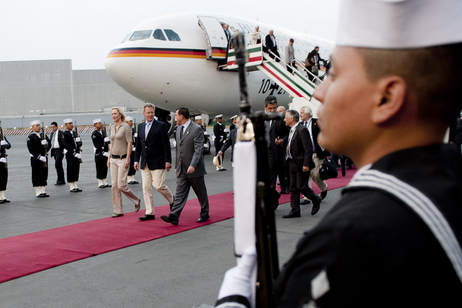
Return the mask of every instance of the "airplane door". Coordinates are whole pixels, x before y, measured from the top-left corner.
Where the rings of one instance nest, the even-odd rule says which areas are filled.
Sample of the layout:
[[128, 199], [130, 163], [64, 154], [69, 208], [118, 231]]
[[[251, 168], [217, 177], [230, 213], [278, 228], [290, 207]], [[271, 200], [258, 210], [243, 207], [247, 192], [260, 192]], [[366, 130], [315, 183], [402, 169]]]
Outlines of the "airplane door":
[[221, 24], [217, 18], [213, 17], [202, 16], [198, 16], [200, 26], [203, 30], [205, 34], [207, 42], [207, 46], [206, 55], [207, 59], [226, 59], [227, 53], [228, 44], [228, 40], [224, 31]]

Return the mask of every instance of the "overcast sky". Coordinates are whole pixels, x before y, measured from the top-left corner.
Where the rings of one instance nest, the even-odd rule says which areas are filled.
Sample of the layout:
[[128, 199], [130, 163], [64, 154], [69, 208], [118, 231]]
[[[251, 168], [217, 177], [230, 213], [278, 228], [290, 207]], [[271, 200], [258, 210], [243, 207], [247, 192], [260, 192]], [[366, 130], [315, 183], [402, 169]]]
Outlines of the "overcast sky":
[[44, 60], [55, 59], [72, 59], [73, 69], [104, 69], [104, 60], [109, 51], [122, 40], [133, 27], [142, 21], [167, 14], [183, 12], [217, 12], [253, 20], [334, 40], [336, 31], [336, 23], [339, 0], [287, 0], [283, 1], [237, 0], [226, 1], [184, 0], [133, 0], [127, 1], [97, 0], [0, 0], [0, 61]]

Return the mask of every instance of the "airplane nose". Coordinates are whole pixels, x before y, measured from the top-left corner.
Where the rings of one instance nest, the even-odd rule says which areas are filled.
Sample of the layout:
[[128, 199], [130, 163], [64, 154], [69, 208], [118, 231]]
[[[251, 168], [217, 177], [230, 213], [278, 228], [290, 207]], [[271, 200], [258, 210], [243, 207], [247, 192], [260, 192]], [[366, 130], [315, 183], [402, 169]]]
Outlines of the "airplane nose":
[[127, 91], [131, 92], [130, 90], [135, 84], [139, 75], [140, 70], [140, 66], [138, 61], [133, 57], [119, 57], [115, 51], [111, 51], [108, 55], [105, 61], [105, 66], [106, 70], [110, 76], [116, 83]]

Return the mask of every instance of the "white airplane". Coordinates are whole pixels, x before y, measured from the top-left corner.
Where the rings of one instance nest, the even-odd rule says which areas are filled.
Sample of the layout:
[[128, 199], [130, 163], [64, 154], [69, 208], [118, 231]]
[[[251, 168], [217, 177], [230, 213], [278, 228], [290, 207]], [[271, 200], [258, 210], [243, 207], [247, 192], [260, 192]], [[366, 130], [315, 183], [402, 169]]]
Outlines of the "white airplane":
[[[294, 45], [296, 59], [303, 62], [309, 52], [316, 46], [320, 47], [321, 58], [328, 59], [334, 45], [331, 41], [300, 33], [248, 20], [222, 15], [203, 15], [191, 13], [185, 13], [154, 18], [138, 24], [108, 55], [105, 62], [106, 69], [112, 79], [125, 90], [142, 101], [150, 102], [156, 105], [156, 116], [167, 121], [171, 120], [170, 112], [182, 106], [189, 107], [191, 114], [206, 114], [212, 117], [218, 114], [229, 116], [239, 113], [240, 96], [238, 72], [219, 68], [220, 64], [226, 63], [228, 40], [222, 27], [224, 23], [228, 24], [231, 33], [237, 30], [246, 34], [247, 41], [258, 24], [263, 42], [270, 29], [274, 31], [280, 56], [284, 61], [284, 51], [291, 37], [295, 40]], [[279, 105], [287, 106], [292, 100], [282, 88], [259, 71], [252, 71], [247, 74], [249, 100], [253, 110], [262, 110], [265, 97], [269, 95], [277, 96]]]

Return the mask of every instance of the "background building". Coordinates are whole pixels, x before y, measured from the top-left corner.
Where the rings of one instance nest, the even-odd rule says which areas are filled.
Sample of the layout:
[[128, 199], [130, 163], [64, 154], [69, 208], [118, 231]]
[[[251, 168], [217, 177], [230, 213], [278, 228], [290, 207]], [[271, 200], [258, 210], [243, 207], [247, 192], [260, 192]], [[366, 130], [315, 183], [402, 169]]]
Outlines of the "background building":
[[75, 114], [87, 113], [96, 114], [100, 113], [109, 115], [110, 121], [110, 107], [120, 106], [127, 112], [141, 113], [144, 102], [127, 93], [111, 79], [104, 69], [88, 70], [72, 70], [72, 62], [69, 58], [64, 60], [12, 61], [4, 62], [0, 61], [0, 119], [4, 127], [29, 126], [29, 118], [40, 118], [45, 117], [47, 121], [55, 116], [60, 119], [62, 115], [79, 117]]

